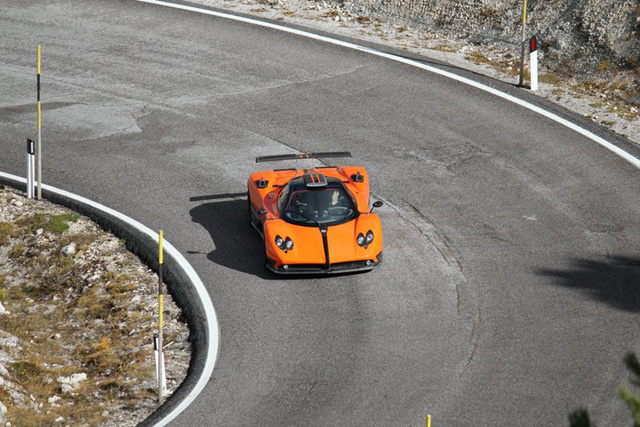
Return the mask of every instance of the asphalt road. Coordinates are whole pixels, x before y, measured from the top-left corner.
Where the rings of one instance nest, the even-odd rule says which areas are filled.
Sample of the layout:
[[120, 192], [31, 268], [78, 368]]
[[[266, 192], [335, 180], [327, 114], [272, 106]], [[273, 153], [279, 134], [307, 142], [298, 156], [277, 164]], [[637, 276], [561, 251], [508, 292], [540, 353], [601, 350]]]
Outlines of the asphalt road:
[[[599, 426], [628, 425], [630, 418], [616, 391], [628, 379], [621, 359], [628, 350], [638, 349], [640, 259], [637, 254], [640, 184], [638, 170], [595, 143], [534, 113], [460, 83], [370, 55], [230, 21], [128, 1], [0, 1], [0, 171], [24, 175], [25, 138], [35, 136], [35, 45], [42, 43], [44, 182], [96, 200], [159, 230], [186, 256], [207, 286], [219, 317], [221, 333], [219, 360], [209, 383], [198, 399], [173, 423], [177, 426], [421, 426], [430, 412], [435, 426], [566, 426], [568, 413], [579, 406], [589, 406]], [[340, 277], [280, 280], [262, 272], [260, 238], [249, 228], [243, 193], [256, 156], [294, 151], [349, 150], [371, 172], [373, 193], [389, 203], [380, 211], [385, 235], [385, 264], [371, 273]]]

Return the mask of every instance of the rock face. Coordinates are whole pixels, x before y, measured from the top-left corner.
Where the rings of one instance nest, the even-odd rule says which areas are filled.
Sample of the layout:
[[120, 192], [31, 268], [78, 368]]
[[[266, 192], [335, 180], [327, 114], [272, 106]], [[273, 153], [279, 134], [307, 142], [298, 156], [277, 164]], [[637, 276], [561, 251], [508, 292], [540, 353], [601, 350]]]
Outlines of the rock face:
[[[527, 36], [538, 35], [541, 47], [547, 56], [547, 60], [553, 61], [558, 65], [569, 66], [577, 73], [595, 73], [614, 66], [631, 70], [637, 69], [640, 62], [640, 5], [637, 0], [576, 0], [569, 2], [562, 0], [529, 0], [527, 15]], [[522, 0], [354, 0], [343, 5], [355, 13], [392, 17], [409, 25], [452, 38], [465, 39], [476, 43], [505, 45], [517, 45], [521, 38]]]

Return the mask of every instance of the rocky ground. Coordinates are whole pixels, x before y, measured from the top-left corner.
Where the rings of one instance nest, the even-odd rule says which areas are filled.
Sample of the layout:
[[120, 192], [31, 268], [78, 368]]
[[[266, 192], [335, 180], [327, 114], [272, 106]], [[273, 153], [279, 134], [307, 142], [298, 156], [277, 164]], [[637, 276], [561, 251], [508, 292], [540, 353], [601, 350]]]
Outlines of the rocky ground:
[[[520, 50], [522, 1], [518, 0], [388, 0], [319, 1], [309, 0], [189, 0], [194, 3], [303, 26], [401, 49], [513, 84], [518, 84]], [[540, 88], [536, 94], [582, 115], [586, 118], [607, 127], [640, 145], [640, 6], [636, 0], [579, 0], [568, 2], [557, 0], [541, 1], [529, 0], [528, 35], [538, 34], [540, 41]], [[525, 71], [528, 79], [528, 65]]]
[[[21, 192], [0, 186], [0, 421], [5, 426], [85, 425], [90, 426], [134, 426], [157, 408], [152, 337], [157, 328], [157, 276], [128, 251], [120, 240], [84, 217], [48, 202], [26, 199]], [[187, 326], [179, 321], [180, 311], [168, 295], [165, 299], [164, 329], [168, 392], [173, 392], [186, 376], [190, 355]]]

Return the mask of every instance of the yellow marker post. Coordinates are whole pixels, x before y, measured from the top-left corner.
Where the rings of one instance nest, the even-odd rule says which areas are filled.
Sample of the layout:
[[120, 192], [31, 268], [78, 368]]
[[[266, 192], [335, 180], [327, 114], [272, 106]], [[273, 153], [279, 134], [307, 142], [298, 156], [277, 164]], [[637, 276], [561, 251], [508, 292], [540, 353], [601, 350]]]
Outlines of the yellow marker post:
[[527, 40], [526, 35], [526, 20], [527, 0], [523, 0], [522, 24], [522, 29], [521, 52], [520, 68], [519, 81], [519, 86], [524, 86], [524, 72], [525, 50], [525, 45]]
[[41, 199], [42, 176], [41, 143], [41, 99], [40, 92], [41, 58], [41, 45], [37, 45], [37, 123], [38, 129], [37, 152], [37, 199]]
[[431, 427], [431, 415], [428, 414], [427, 417], [427, 422], [426, 426], [429, 427]]
[[158, 376], [157, 374], [158, 382], [158, 400], [161, 404], [164, 396], [164, 367], [163, 344], [163, 301], [164, 299], [162, 271], [163, 267], [163, 231], [159, 230], [159, 262], [158, 275], [159, 279], [158, 286], [158, 305], [159, 309], [158, 322]]

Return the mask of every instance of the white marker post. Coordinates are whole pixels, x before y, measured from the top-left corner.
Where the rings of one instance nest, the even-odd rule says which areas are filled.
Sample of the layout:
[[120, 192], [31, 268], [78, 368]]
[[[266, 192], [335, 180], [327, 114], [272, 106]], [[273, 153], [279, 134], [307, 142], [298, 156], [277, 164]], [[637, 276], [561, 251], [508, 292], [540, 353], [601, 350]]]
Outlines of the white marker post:
[[531, 91], [538, 91], [538, 60], [537, 43], [536, 36], [532, 36], [530, 40], [530, 63], [531, 69], [530, 73], [531, 77]]
[[[155, 368], [155, 376], [157, 387], [158, 385], [159, 395], [163, 398], [167, 396], [167, 392], [166, 379], [164, 359], [160, 357], [161, 354], [159, 350], [159, 338], [157, 334], [154, 334], [153, 338], [154, 344]], [[161, 378], [158, 381], [158, 375]]]
[[32, 200], [34, 196], [35, 184], [35, 144], [33, 140], [27, 138], [27, 197]]

